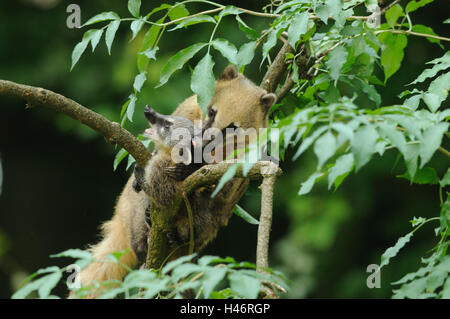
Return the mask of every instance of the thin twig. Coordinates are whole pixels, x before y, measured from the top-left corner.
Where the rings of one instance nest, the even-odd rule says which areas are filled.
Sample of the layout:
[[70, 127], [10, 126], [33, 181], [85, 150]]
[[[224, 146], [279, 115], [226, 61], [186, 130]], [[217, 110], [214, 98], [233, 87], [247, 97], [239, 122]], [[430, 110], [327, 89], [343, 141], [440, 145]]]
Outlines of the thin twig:
[[273, 163], [271, 163], [265, 167], [261, 167], [261, 174], [263, 177], [263, 181], [260, 187], [261, 189], [261, 213], [258, 228], [257, 243], [256, 260], [257, 270], [262, 272], [269, 267], [268, 258], [269, 244], [270, 232], [272, 221], [273, 195], [273, 190], [277, 175], [278, 167]]
[[450, 42], [450, 38], [440, 36], [429, 34], [420, 33], [406, 30], [397, 30], [390, 29], [386, 30], [382, 30], [376, 31], [373, 33], [378, 34], [386, 32], [389, 32], [397, 34], [405, 34], [423, 37], [436, 39], [439, 40], [446, 41]]

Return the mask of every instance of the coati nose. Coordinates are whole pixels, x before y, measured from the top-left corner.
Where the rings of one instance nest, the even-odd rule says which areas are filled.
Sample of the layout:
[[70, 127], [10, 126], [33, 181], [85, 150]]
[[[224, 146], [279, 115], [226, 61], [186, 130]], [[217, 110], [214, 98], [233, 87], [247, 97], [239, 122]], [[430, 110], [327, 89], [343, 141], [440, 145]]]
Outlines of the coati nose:
[[157, 112], [147, 105], [146, 105], [144, 110], [144, 114], [148, 121], [152, 124], [154, 124], [156, 121], [157, 116]]

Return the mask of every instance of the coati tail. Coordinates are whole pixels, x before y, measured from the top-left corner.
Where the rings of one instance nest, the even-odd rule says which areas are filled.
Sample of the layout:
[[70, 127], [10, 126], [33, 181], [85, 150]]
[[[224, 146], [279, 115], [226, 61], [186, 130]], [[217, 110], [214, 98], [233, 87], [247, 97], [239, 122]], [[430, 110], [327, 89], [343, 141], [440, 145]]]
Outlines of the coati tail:
[[[102, 232], [104, 236], [103, 240], [89, 248], [95, 260], [80, 272], [80, 280], [83, 287], [91, 285], [96, 281], [100, 283], [104, 281], [113, 280], [122, 280], [127, 272], [127, 267], [132, 268], [136, 266], [138, 262], [137, 258], [133, 251], [130, 248], [127, 234], [117, 218], [113, 218], [112, 220], [103, 224], [102, 228]], [[118, 263], [108, 259], [107, 256], [112, 253], [124, 251], [127, 250], [120, 258]], [[96, 298], [101, 292], [101, 287], [99, 291], [95, 291], [87, 298]]]

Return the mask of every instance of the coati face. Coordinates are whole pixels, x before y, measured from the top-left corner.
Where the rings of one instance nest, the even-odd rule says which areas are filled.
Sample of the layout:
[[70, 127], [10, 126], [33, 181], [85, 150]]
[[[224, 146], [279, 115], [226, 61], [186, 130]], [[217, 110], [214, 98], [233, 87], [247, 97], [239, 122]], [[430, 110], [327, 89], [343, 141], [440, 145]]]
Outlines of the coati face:
[[276, 95], [272, 93], [268, 93], [263, 89], [257, 86], [244, 76], [238, 72], [235, 66], [227, 66], [215, 86], [215, 93], [208, 107], [204, 125], [204, 130], [213, 127], [221, 130], [230, 127], [239, 127], [243, 129], [253, 128], [257, 130], [268, 126], [268, 114], [271, 107], [276, 101]]
[[190, 120], [183, 117], [170, 115], [163, 115], [157, 112], [150, 107], [146, 105], [144, 113], [151, 126], [151, 128], [145, 130], [145, 135], [153, 141], [158, 148], [165, 149], [169, 149], [178, 144], [180, 146], [190, 146], [192, 140], [194, 136], [194, 123]]

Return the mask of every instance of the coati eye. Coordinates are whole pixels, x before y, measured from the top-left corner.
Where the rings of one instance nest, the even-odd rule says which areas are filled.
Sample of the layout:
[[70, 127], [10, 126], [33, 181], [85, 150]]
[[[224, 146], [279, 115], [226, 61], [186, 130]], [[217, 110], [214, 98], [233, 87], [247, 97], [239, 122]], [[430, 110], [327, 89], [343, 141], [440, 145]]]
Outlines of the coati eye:
[[215, 114], [217, 112], [212, 108], [211, 107], [208, 113], [208, 116], [212, 118]]
[[169, 129], [170, 128], [170, 124], [166, 122], [164, 125], [165, 130], [166, 129]]

